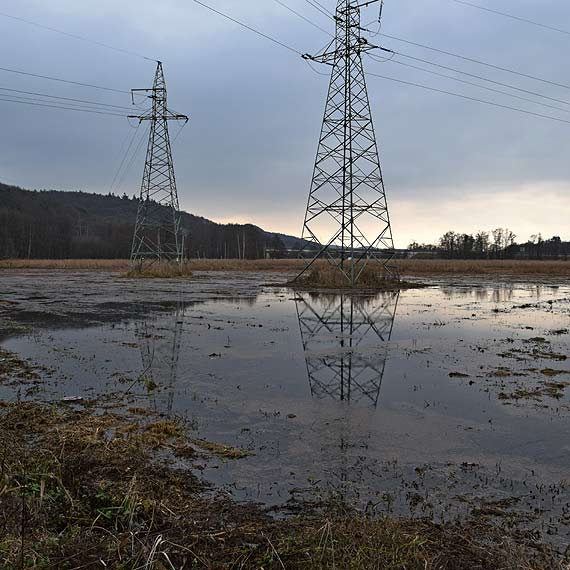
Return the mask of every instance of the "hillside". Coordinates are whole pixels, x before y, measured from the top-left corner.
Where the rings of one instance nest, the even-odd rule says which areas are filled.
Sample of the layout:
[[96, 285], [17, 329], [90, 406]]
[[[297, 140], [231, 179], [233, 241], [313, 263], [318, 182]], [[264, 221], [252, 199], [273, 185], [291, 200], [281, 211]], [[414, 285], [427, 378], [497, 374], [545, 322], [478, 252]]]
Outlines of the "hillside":
[[[71, 258], [120, 259], [129, 258], [133, 228], [138, 206], [138, 200], [127, 196], [101, 195], [77, 191], [67, 192], [48, 190], [32, 191], [0, 183], [0, 258], [66, 259]], [[299, 239], [292, 236], [272, 233], [250, 224], [219, 224], [205, 218], [182, 211], [181, 218], [182, 229], [187, 235], [187, 254], [191, 257], [256, 259], [264, 257], [267, 249], [272, 250], [274, 257], [286, 248], [293, 249], [298, 247]]]

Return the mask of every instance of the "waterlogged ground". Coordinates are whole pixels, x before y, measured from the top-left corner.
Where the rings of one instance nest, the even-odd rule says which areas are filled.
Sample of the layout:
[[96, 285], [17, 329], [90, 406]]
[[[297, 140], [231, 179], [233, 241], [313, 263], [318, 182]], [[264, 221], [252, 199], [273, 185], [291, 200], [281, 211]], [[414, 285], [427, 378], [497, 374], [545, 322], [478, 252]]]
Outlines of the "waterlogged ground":
[[564, 547], [570, 542], [570, 287], [552, 280], [544, 284], [469, 279], [431, 282], [428, 288], [364, 297], [306, 293], [275, 286], [284, 276], [245, 274], [203, 274], [192, 282], [122, 280], [107, 274], [24, 273], [2, 273], [0, 284], [1, 347], [37, 364], [39, 377], [19, 378], [0, 385], [0, 398], [48, 401], [70, 398], [146, 404], [166, 414], [189, 417], [198, 437], [242, 448], [250, 455], [237, 461], [207, 459], [195, 464], [205, 479], [220, 486], [238, 500], [252, 500], [293, 512], [305, 503], [336, 495], [368, 511], [432, 517], [444, 521], [471, 514], [537, 530], [541, 538]]

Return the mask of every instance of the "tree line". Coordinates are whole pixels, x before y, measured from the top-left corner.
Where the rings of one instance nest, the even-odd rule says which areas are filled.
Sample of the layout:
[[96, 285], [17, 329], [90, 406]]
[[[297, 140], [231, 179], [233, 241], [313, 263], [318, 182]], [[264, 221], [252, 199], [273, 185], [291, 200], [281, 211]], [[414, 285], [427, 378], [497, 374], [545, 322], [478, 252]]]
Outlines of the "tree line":
[[436, 244], [420, 244], [413, 241], [408, 248], [409, 253], [417, 257], [438, 257], [446, 259], [544, 259], [548, 258], [565, 259], [570, 256], [570, 242], [564, 242], [558, 235], [548, 239], [543, 239], [541, 234], [533, 235], [527, 242], [517, 243], [516, 234], [507, 228], [497, 228], [490, 231], [479, 231], [475, 234], [471, 234], [449, 231], [439, 238]]
[[[139, 200], [135, 197], [93, 194], [82, 192], [30, 191], [0, 183], [0, 258], [61, 259], [124, 259], [129, 257]], [[283, 240], [290, 236], [277, 236], [251, 224], [218, 224], [205, 218], [181, 211], [181, 231], [185, 237], [185, 257], [257, 259], [264, 257], [269, 249], [274, 257], [285, 251]]]

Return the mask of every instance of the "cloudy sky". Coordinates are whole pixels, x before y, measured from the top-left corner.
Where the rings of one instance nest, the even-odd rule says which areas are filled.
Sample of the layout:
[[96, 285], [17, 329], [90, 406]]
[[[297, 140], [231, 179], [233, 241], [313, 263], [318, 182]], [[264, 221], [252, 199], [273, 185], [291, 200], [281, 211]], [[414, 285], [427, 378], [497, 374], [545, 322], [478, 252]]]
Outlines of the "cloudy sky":
[[[176, 139], [174, 154], [181, 204], [185, 210], [219, 221], [253, 222], [268, 230], [300, 234], [328, 83], [327, 68], [310, 68], [299, 56], [213, 14], [191, 0], [49, 0], [0, 0], [1, 67], [121, 89], [151, 86], [154, 70], [153, 62], [71, 38], [6, 17], [15, 16], [164, 61], [171, 109], [188, 114], [192, 120]], [[432, 241], [448, 229], [471, 232], [507, 225], [523, 240], [536, 233], [570, 239], [570, 124], [532, 116], [370, 76], [369, 89], [397, 247], [405, 247], [411, 240]], [[374, 41], [399, 52], [515, 86], [552, 99], [542, 98], [436, 68], [429, 69], [560, 108], [553, 109], [392, 63], [366, 60], [367, 71], [570, 121], [570, 40], [570, 36], [480, 11], [451, 0], [385, 0], [383, 33], [485, 61], [569, 86], [565, 88], [517, 76], [379, 36]], [[127, 119], [1, 102], [0, 181], [28, 188], [77, 189], [93, 192], [138, 193], [144, 158], [143, 145], [124, 175], [112, 182], [133, 134], [135, 149], [143, 129], [136, 133]], [[211, 5], [255, 27], [302, 52], [319, 52], [328, 37], [272, 0], [204, 0]], [[64, 84], [0, 71], [0, 87], [127, 106], [129, 95]], [[570, 3], [565, 0], [473, 0], [480, 4], [554, 26], [570, 26]], [[303, 0], [281, 0], [317, 24], [332, 31], [333, 23]], [[364, 23], [376, 19], [378, 9], [370, 7], [363, 15]], [[398, 56], [400, 60], [425, 68], [429, 65]], [[332, 11], [336, 0], [319, 0]]]

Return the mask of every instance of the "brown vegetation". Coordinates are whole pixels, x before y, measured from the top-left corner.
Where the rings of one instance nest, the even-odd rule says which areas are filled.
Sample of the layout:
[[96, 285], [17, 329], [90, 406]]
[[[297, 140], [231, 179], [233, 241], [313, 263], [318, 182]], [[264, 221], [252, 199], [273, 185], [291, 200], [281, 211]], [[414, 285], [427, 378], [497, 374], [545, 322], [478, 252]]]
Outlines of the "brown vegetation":
[[[464, 275], [537, 276], [541, 275], [556, 276], [570, 276], [570, 261], [481, 260], [444, 260], [407, 259], [394, 261], [394, 265], [402, 276], [447, 275]], [[128, 272], [130, 263], [126, 260], [23, 260], [0, 260], [0, 269], [28, 269], [47, 270]], [[194, 259], [188, 262], [188, 268], [192, 271], [252, 271], [293, 272], [300, 271], [304, 266], [304, 261], [293, 259], [274, 260]]]
[[[314, 268], [310, 269], [300, 277], [290, 283], [293, 286], [303, 288], [318, 289], [318, 288], [339, 290], [340, 289], [350, 288], [351, 284], [347, 276], [338, 269], [329, 264], [315, 264]], [[375, 264], [369, 264], [364, 267], [355, 267], [355, 273], [358, 276], [356, 285], [358, 289], [365, 290], [385, 291], [401, 289], [409, 285], [401, 280], [395, 273], [388, 271], [382, 267]]]
[[188, 262], [183, 263], [181, 267], [176, 263], [171, 263], [163, 262], [161, 263], [155, 263], [141, 269], [135, 268], [131, 268], [120, 276], [122, 277], [132, 279], [158, 279], [173, 278], [190, 277], [193, 275], [192, 270], [192, 265]]
[[[60, 570], [93, 567], [165, 570], [188, 568], [219, 570], [232, 568], [310, 570], [389, 568], [403, 570], [558, 570], [564, 566], [543, 546], [526, 547], [527, 537], [480, 522], [442, 525], [425, 521], [367, 517], [335, 504], [288, 519], [273, 520], [253, 505], [236, 505], [224, 494], [204, 494], [202, 483], [180, 466], [201, 451], [192, 447], [186, 437], [187, 426], [179, 422], [155, 417], [136, 408], [123, 412], [103, 410], [96, 406], [80, 409], [21, 403], [0, 405], [0, 529], [0, 567], [9, 570], [31, 568]], [[179, 468], [173, 468], [172, 454], [177, 455]]]
[[409, 259], [405, 260], [398, 260], [396, 264], [402, 274], [411, 276], [432, 275], [486, 275], [509, 276], [535, 276], [544, 275], [553, 277], [570, 275], [570, 261], [546, 261], [524, 260], [442, 260]]

